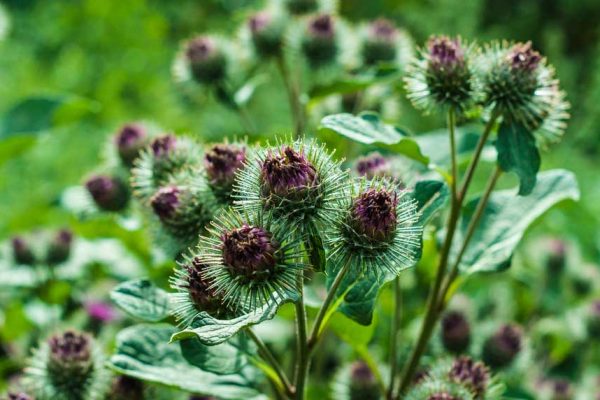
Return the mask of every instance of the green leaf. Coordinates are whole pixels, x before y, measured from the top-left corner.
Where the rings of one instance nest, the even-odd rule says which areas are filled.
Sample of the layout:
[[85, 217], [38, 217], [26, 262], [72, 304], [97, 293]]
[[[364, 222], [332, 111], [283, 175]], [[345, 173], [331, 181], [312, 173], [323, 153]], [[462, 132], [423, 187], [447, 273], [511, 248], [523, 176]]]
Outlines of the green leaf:
[[[578, 200], [580, 194], [574, 174], [564, 170], [551, 170], [539, 174], [538, 182], [529, 196], [516, 196], [515, 190], [508, 190], [492, 193], [478, 225], [463, 257], [460, 266], [461, 270], [470, 273], [485, 271], [500, 271], [510, 267], [511, 258], [514, 251], [529, 225], [555, 204], [567, 199]], [[465, 213], [460, 226], [462, 237], [466, 234], [468, 225], [479, 199], [475, 199], [466, 206]], [[461, 244], [458, 240], [455, 251]]]
[[335, 313], [331, 318], [329, 324], [330, 328], [340, 339], [349, 344], [354, 348], [359, 348], [368, 345], [373, 336], [375, 324], [372, 324], [367, 326], [361, 325], [352, 320], [340, 313]]
[[435, 213], [439, 210], [447, 203], [449, 196], [449, 191], [447, 186], [444, 182], [432, 180], [418, 181], [412, 194], [413, 198], [417, 201], [417, 206], [420, 213], [418, 225], [423, 226], [435, 215]]
[[357, 142], [369, 145], [377, 145], [387, 148], [414, 160], [420, 162], [425, 165], [429, 164], [429, 159], [423, 155], [416, 141], [398, 128], [382, 122], [377, 114], [373, 113], [362, 113], [357, 116], [350, 114], [345, 113], [326, 116], [321, 121], [319, 131], [333, 131]]
[[11, 159], [15, 158], [29, 150], [36, 142], [36, 138], [32, 136], [13, 136], [2, 140], [0, 147], [0, 167], [5, 162]]
[[116, 304], [130, 315], [144, 321], [155, 322], [163, 320], [169, 316], [169, 296], [167, 292], [157, 287], [147, 279], [141, 279], [124, 282], [120, 284], [111, 292], [110, 297]]
[[248, 80], [245, 84], [236, 91], [234, 95], [234, 99], [235, 103], [239, 106], [245, 106], [250, 100], [259, 86], [267, 82], [269, 78], [264, 74], [260, 74], [262, 75], [257, 75]]
[[[450, 152], [449, 134], [447, 129], [441, 129], [413, 136], [413, 138], [416, 142], [424, 155], [427, 156], [432, 164], [447, 167], [451, 165]], [[476, 131], [474, 125], [456, 128], [456, 147], [457, 157], [460, 165], [465, 161], [470, 160], [470, 156], [475, 148], [480, 136]], [[487, 146], [486, 149], [494, 150], [491, 146]]]
[[520, 182], [519, 195], [529, 195], [536, 184], [536, 176], [539, 170], [541, 162], [541, 158], [533, 134], [520, 123], [515, 123], [503, 122], [500, 126], [496, 143], [496, 147], [498, 154], [498, 164], [503, 171], [508, 172], [513, 171], [518, 175]]
[[191, 364], [205, 371], [221, 375], [233, 374], [239, 372], [248, 362], [246, 355], [248, 349], [247, 339], [243, 336], [239, 336], [226, 342], [213, 346], [208, 346], [203, 344], [196, 338], [187, 339], [180, 341], [181, 351], [184, 358]]
[[172, 336], [171, 341], [176, 341], [191, 338], [198, 338], [200, 342], [206, 345], [211, 346], [224, 342], [245, 328], [262, 322], [271, 319], [275, 316], [280, 305], [293, 299], [288, 298], [286, 299], [272, 301], [259, 308], [248, 313], [228, 320], [222, 320], [215, 318], [204, 312], [200, 312], [188, 328], [176, 333]]
[[139, 324], [122, 330], [117, 336], [116, 352], [110, 359], [110, 367], [120, 373], [146, 381], [157, 383], [202, 395], [217, 396], [224, 399], [263, 398], [253, 386], [257, 379], [252, 369], [247, 368], [240, 374], [219, 375], [204, 371], [188, 363], [182, 355], [180, 346], [169, 344], [169, 339], [176, 330], [173, 326], [166, 324]]

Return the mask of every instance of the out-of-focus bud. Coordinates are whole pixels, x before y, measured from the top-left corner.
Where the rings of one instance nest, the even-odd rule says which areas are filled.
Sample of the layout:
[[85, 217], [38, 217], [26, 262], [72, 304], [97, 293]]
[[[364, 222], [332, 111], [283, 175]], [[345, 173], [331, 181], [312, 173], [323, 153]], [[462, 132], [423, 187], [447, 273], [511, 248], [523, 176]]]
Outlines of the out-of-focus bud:
[[470, 339], [471, 335], [469, 323], [466, 318], [461, 312], [455, 311], [451, 311], [445, 314], [441, 322], [441, 337], [443, 345], [449, 352], [456, 353], [462, 353], [466, 351], [470, 343]]
[[64, 262], [69, 258], [71, 251], [71, 247], [73, 239], [73, 235], [71, 231], [67, 229], [62, 229], [57, 232], [51, 240], [48, 246], [46, 260], [48, 264], [58, 264]]
[[382, 62], [392, 62], [396, 57], [396, 41], [398, 33], [396, 28], [392, 22], [386, 19], [381, 18], [374, 21], [370, 24], [368, 35], [363, 44], [362, 55], [364, 63], [368, 65], [373, 65]]
[[326, 14], [322, 14], [314, 17], [308, 21], [308, 23], [302, 45], [302, 48], [307, 60], [311, 67], [316, 68], [332, 63], [336, 59], [338, 52], [338, 48], [334, 18], [330, 15]]
[[379, 400], [381, 397], [376, 378], [367, 364], [363, 361], [357, 361], [350, 366], [350, 400]]
[[117, 133], [115, 137], [115, 142], [119, 156], [123, 164], [127, 167], [132, 167], [133, 162], [140, 152], [147, 144], [147, 135], [143, 125], [133, 123], [124, 125]]
[[185, 50], [185, 56], [190, 69], [191, 74], [198, 83], [207, 84], [212, 84], [224, 79], [226, 74], [227, 59], [222, 49], [219, 48], [218, 43], [215, 39], [207, 36], [200, 36], [190, 40], [186, 45]]
[[586, 325], [587, 325], [588, 334], [591, 339], [600, 340], [600, 299], [599, 299], [592, 302], [588, 309]]
[[121, 211], [126, 207], [129, 199], [129, 192], [124, 182], [120, 178], [104, 175], [97, 175], [88, 179], [85, 184], [88, 191], [98, 208], [105, 211]]
[[549, 244], [549, 251], [547, 260], [547, 264], [548, 272], [552, 277], [563, 272], [565, 265], [566, 248], [566, 244], [562, 240], [558, 239], [553, 239]]
[[252, 41], [256, 52], [259, 56], [268, 57], [280, 55], [282, 49], [284, 25], [276, 17], [268, 12], [264, 11], [256, 14], [251, 17], [248, 22]]
[[492, 368], [501, 368], [506, 367], [512, 363], [521, 350], [522, 342], [522, 332], [520, 328], [516, 326], [507, 324], [501, 327], [496, 333], [486, 340], [483, 346], [482, 357], [484, 362]]
[[13, 253], [13, 258], [15, 263], [25, 265], [33, 265], [36, 261], [34, 252], [29, 244], [26, 239], [20, 236], [14, 236], [11, 241]]

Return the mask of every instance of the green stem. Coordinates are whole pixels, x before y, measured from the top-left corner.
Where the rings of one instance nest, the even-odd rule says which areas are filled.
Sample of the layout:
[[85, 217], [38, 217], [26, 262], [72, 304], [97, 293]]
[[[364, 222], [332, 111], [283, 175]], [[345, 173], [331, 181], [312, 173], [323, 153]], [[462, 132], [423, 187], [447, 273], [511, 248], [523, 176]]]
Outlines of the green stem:
[[307, 368], [303, 367], [308, 363], [307, 334], [307, 326], [306, 311], [303, 298], [303, 279], [304, 277], [302, 272], [298, 276], [298, 285], [300, 293], [300, 299], [295, 303], [296, 315], [296, 339], [297, 343], [296, 364], [294, 375], [294, 382], [298, 396], [303, 396], [304, 389], [306, 378]]
[[285, 85], [288, 96], [289, 103], [294, 125], [294, 138], [298, 138], [303, 134], [305, 122], [305, 112], [301, 101], [299, 84], [293, 79], [283, 55], [277, 56], [277, 65]]
[[275, 357], [262, 340], [254, 333], [252, 329], [248, 328], [247, 327], [246, 331], [248, 335], [257, 345], [259, 354], [263, 360], [267, 362], [271, 366], [283, 385], [287, 395], [291, 397], [295, 391], [285, 373], [283, 369]]
[[400, 280], [397, 276], [394, 281], [394, 309], [390, 339], [390, 378], [389, 387], [386, 395], [389, 400], [393, 399], [393, 395], [394, 385], [398, 367], [398, 338], [400, 329], [401, 319], [402, 300], [401, 293]]
[[446, 297], [452, 284], [458, 275], [460, 262], [465, 253], [482, 216], [486, 206], [499, 178], [503, 171], [497, 166], [487, 182], [486, 187], [482, 196], [478, 202], [477, 206], [467, 228], [467, 232], [463, 240], [462, 245], [450, 271], [443, 284], [440, 294], [438, 308], [440, 312], [444, 309], [447, 300]]
[[394, 391], [394, 398], [399, 398], [406, 390], [410, 384], [431, 336], [438, 316], [437, 311], [438, 299], [439, 293], [447, 267], [448, 261], [460, 211], [458, 200], [456, 194], [456, 183], [457, 177], [455, 135], [455, 114], [453, 109], [449, 109], [448, 116], [451, 155], [452, 165], [452, 180], [451, 184], [452, 194], [450, 214], [448, 220], [446, 237], [443, 245], [436, 275], [434, 283], [429, 293], [426, 312], [419, 336], [408, 361], [405, 365], [402, 373], [402, 377], [398, 382]]

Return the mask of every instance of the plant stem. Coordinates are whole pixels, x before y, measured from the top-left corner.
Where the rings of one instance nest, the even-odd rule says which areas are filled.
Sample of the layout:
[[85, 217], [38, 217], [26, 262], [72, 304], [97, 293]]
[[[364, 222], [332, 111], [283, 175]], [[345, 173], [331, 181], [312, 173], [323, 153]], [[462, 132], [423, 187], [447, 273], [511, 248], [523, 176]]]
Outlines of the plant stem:
[[451, 108], [448, 113], [448, 118], [452, 167], [452, 180], [451, 184], [452, 194], [450, 214], [448, 220], [446, 237], [442, 249], [434, 283], [429, 293], [426, 312], [419, 336], [408, 361], [403, 370], [401, 379], [397, 381], [396, 389], [393, 392], [395, 398], [399, 398], [402, 393], [406, 391], [412, 380], [414, 374], [419, 364], [420, 359], [424, 352], [427, 344], [430, 338], [438, 316], [437, 309], [439, 293], [446, 270], [459, 215], [460, 215], [460, 208], [456, 194], [457, 166], [456, 167], [455, 131], [454, 125], [455, 121], [455, 116], [454, 109]]
[[467, 228], [467, 232], [463, 240], [463, 243], [451, 269], [443, 284], [440, 294], [438, 308], [439, 312], [444, 310], [446, 301], [446, 297], [450, 287], [458, 275], [460, 262], [465, 253], [482, 216], [486, 206], [499, 178], [503, 171], [497, 166], [487, 182], [483, 195], [478, 202], [478, 203]]
[[285, 373], [283, 369], [275, 357], [262, 340], [254, 333], [252, 329], [248, 328], [246, 331], [248, 335], [256, 344], [258, 348], [259, 355], [271, 366], [284, 386], [287, 395], [291, 397], [295, 391]]
[[298, 138], [303, 134], [305, 122], [304, 123], [305, 113], [300, 96], [301, 95], [298, 83], [293, 79], [283, 55], [277, 56], [277, 65], [285, 85], [288, 96], [289, 103], [294, 125], [294, 138]]
[[306, 310], [304, 305], [303, 290], [304, 283], [303, 280], [303, 271], [298, 276], [298, 288], [300, 292], [300, 299], [295, 303], [296, 315], [296, 339], [297, 343], [296, 364], [294, 374], [294, 383], [298, 396], [303, 396], [304, 389], [306, 378], [307, 368], [303, 367], [308, 363], [307, 334], [307, 327]]
[[392, 400], [393, 396], [394, 385], [397, 372], [398, 362], [397, 358], [398, 352], [398, 339], [401, 321], [402, 298], [401, 293], [400, 280], [397, 276], [394, 281], [394, 311], [390, 339], [390, 378], [389, 387], [386, 395], [388, 400]]

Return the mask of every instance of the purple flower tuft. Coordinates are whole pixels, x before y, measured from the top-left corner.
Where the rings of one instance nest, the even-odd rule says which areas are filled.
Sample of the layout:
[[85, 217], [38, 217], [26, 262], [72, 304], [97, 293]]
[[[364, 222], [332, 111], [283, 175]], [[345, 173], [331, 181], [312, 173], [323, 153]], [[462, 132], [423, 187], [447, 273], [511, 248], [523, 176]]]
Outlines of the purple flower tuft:
[[205, 311], [212, 315], [217, 314], [223, 310], [222, 298], [214, 291], [216, 290], [210, 288], [211, 282], [205, 275], [206, 264], [205, 266], [198, 257], [195, 257], [189, 264], [185, 266], [187, 273], [187, 282], [184, 287], [188, 292], [191, 300], [199, 311]]
[[375, 152], [363, 157], [359, 158], [356, 164], [356, 169], [359, 176], [364, 176], [369, 179], [376, 177], [381, 177], [389, 174], [390, 170], [390, 165], [387, 159], [380, 154]]
[[396, 209], [398, 202], [396, 193], [383, 188], [379, 189], [372, 188], [367, 190], [354, 199], [351, 210], [352, 227], [360, 234], [366, 236], [369, 240], [378, 242], [391, 240], [395, 233], [397, 221]]
[[192, 39], [186, 44], [185, 55], [191, 70], [191, 72], [195, 80], [201, 83], [210, 84], [222, 79], [225, 73], [226, 60], [222, 52], [218, 47], [216, 40], [210, 37], [205, 36], [201, 36]]
[[219, 144], [212, 147], [205, 156], [204, 164], [208, 178], [211, 184], [217, 187], [224, 188], [230, 188], [233, 184], [236, 172], [242, 168], [246, 159], [246, 155], [245, 148], [240, 146], [224, 144]]
[[441, 322], [442, 328], [442, 341], [445, 348], [449, 351], [455, 353], [462, 353], [468, 348], [470, 341], [470, 327], [465, 315], [457, 311], [451, 311], [445, 314]]
[[318, 183], [315, 167], [308, 161], [303, 153], [296, 151], [292, 148], [288, 146], [282, 148], [275, 154], [269, 153], [263, 163], [261, 171], [261, 179], [263, 183], [263, 193], [268, 196], [272, 194], [283, 197], [292, 197], [316, 186]]
[[23, 392], [17, 392], [19, 393], [13, 392], [12, 392], [8, 394], [8, 399], [6, 400], [35, 400], [35, 398]]
[[24, 238], [20, 236], [16, 236], [11, 239], [12, 248], [13, 252], [13, 256], [15, 263], [25, 265], [31, 265], [35, 263], [35, 256], [32, 249]]
[[483, 363], [474, 361], [468, 357], [459, 357], [453, 363], [449, 375], [450, 380], [463, 385], [469, 389], [474, 394], [476, 398], [483, 398], [487, 386], [490, 378], [488, 369]]
[[243, 227], [224, 232], [221, 236], [223, 261], [232, 275], [241, 276], [249, 280], [262, 280], [267, 279], [275, 273], [275, 268], [277, 264], [277, 252], [280, 246], [272, 237], [271, 233], [262, 228], [246, 225], [241, 226]]
[[501, 368], [509, 365], [520, 352], [522, 343], [522, 333], [520, 328], [516, 326], [507, 324], [503, 326], [492, 336], [485, 341], [482, 355], [483, 361], [492, 368]]
[[128, 201], [128, 195], [127, 188], [123, 182], [118, 178], [104, 175], [98, 175], [92, 177], [86, 181], [85, 186], [92, 197], [95, 203], [100, 209], [108, 211], [120, 211], [125, 207]]
[[365, 399], [363, 400], [379, 399], [379, 390], [376, 378], [367, 364], [363, 361], [355, 361], [350, 367], [350, 399]]
[[115, 309], [109, 304], [104, 302], [96, 301], [90, 301], [85, 304], [85, 308], [88, 315], [91, 319], [100, 322], [107, 323], [117, 319], [117, 313]]
[[308, 31], [311, 36], [318, 38], [333, 38], [335, 31], [335, 27], [334, 20], [332, 16], [327, 14], [324, 14], [313, 17], [310, 21], [308, 27]]
[[430, 38], [427, 45], [429, 53], [430, 67], [436, 69], [451, 70], [464, 65], [464, 51], [458, 39], [452, 39], [446, 36], [438, 36]]
[[531, 42], [524, 43], [517, 43], [511, 48], [507, 56], [510, 65], [513, 70], [528, 72], [532, 72], [536, 70], [539, 65], [542, 58], [539, 52], [533, 50]]
[[72, 330], [68, 330], [63, 333], [52, 336], [48, 341], [49, 351], [48, 370], [53, 380], [60, 386], [80, 387], [86, 380], [93, 368], [92, 348], [91, 337], [86, 334], [80, 333]]
[[131, 166], [133, 162], [140, 152], [145, 146], [147, 137], [146, 132], [143, 125], [133, 123], [124, 125], [117, 133], [115, 139], [118, 153], [123, 163], [127, 166]]
[[155, 213], [162, 221], [166, 221], [174, 217], [180, 204], [181, 191], [176, 186], [167, 186], [159, 189], [152, 197], [150, 201], [151, 206]]
[[397, 30], [395, 26], [391, 21], [384, 18], [380, 18], [375, 20], [370, 24], [369, 28], [369, 32], [371, 39], [381, 41], [389, 42], [393, 42], [397, 34]]
[[269, 26], [272, 21], [272, 18], [270, 14], [266, 12], [260, 12], [255, 14], [249, 19], [248, 23], [251, 33], [255, 35], [259, 33]]
[[151, 146], [154, 156], [158, 158], [167, 156], [175, 149], [176, 143], [176, 136], [169, 134], [155, 138], [152, 142], [150, 146]]
[[209, 37], [201, 36], [193, 39], [188, 42], [185, 51], [186, 56], [191, 63], [196, 63], [203, 62], [209, 59], [215, 55], [216, 49], [216, 44], [214, 40]]
[[69, 258], [71, 250], [71, 246], [73, 238], [73, 235], [71, 231], [67, 229], [60, 229], [54, 236], [50, 242], [47, 252], [47, 262], [50, 264], [56, 264], [61, 263], [65, 261]]

